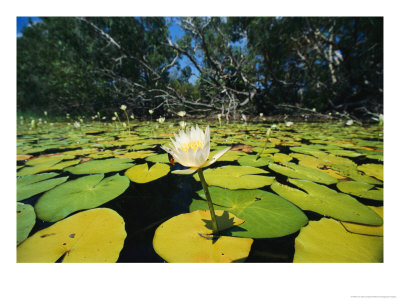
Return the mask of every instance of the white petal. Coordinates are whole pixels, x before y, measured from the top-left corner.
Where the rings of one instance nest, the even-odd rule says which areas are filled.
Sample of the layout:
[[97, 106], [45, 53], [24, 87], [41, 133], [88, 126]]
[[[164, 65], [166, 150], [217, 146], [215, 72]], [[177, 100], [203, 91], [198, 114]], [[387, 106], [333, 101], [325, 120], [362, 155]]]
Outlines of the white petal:
[[230, 147], [228, 147], [224, 149], [219, 152], [212, 157], [213, 158], [209, 160], [204, 166], [205, 167], [209, 166], [214, 163], [223, 155], [229, 150], [232, 148]]
[[172, 174], [188, 175], [191, 174], [197, 171], [199, 169], [197, 168], [188, 168], [190, 169], [179, 170], [175, 170], [170, 173], [174, 173]]

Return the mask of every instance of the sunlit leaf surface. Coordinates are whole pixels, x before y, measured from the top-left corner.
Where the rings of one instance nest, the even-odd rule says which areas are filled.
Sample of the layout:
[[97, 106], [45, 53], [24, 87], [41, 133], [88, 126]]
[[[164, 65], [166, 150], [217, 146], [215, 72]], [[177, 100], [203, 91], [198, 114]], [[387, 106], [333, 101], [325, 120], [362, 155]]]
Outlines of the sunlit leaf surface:
[[68, 168], [65, 170], [73, 174], [94, 174], [101, 173], [114, 172], [124, 170], [134, 165], [131, 163], [133, 159], [125, 158], [126, 159], [118, 158], [109, 158], [111, 159], [97, 160], [89, 161], [78, 165], [73, 167]]
[[354, 198], [346, 194], [336, 192], [336, 191], [325, 186], [304, 180], [289, 179], [288, 182], [297, 186], [301, 189], [294, 188], [275, 182], [271, 186], [272, 190], [274, 191], [284, 198], [290, 201], [302, 209], [316, 212], [324, 216], [329, 216], [339, 220], [372, 225], [382, 225], [382, 218], [369, 208], [359, 202]]
[[60, 184], [65, 182], [68, 178], [68, 176], [52, 179], [48, 179], [59, 175], [56, 173], [41, 173], [43, 174], [32, 175], [28, 175], [21, 177], [17, 177], [17, 201], [21, 201], [37, 194], [47, 191]]
[[161, 163], [157, 163], [153, 165], [152, 165], [150, 169], [147, 163], [144, 164], [136, 165], [125, 172], [125, 176], [126, 176], [132, 181], [138, 183], [146, 183], [160, 178], [168, 174], [170, 170], [170, 169], [169, 165]]
[[35, 205], [35, 210], [39, 218], [44, 221], [53, 222], [60, 220], [63, 218], [76, 211], [84, 209], [94, 208], [107, 202], [115, 198], [124, 192], [129, 187], [129, 179], [124, 176], [116, 175], [104, 178], [104, 174], [96, 174], [82, 177], [72, 180], [60, 185], [53, 189], [43, 194]]
[[62, 262], [66, 263], [89, 262], [116, 262], [120, 252], [123, 247], [126, 236], [125, 223], [122, 217], [116, 212], [107, 208], [98, 208], [78, 213], [36, 233], [20, 244], [17, 250], [17, 262], [55, 262], [62, 258]]
[[[166, 262], [197, 262], [201, 263], [208, 262], [238, 262], [243, 261], [248, 257], [253, 240], [248, 238], [240, 238], [228, 236], [223, 236], [213, 239], [212, 232], [211, 217], [209, 211], [203, 210], [197, 210], [191, 213], [181, 214], [170, 219], [165, 222], [158, 227], [155, 233], [153, 243], [154, 249]], [[217, 221], [220, 231], [240, 224], [245, 222], [232, 214], [222, 210], [216, 210]]]
[[332, 262], [340, 262], [349, 263], [358, 262], [362, 263], [371, 262], [383, 262], [383, 238], [379, 237], [356, 234], [348, 232], [338, 221], [331, 219], [323, 218], [319, 221], [310, 221], [309, 225], [301, 229], [300, 233], [295, 241], [295, 247], [294, 262], [299, 263], [304, 262], [308, 263], [313, 262], [319, 263]]
[[[229, 230], [225, 233], [233, 236], [257, 238], [270, 238], [284, 236], [293, 233], [297, 231], [308, 222], [306, 215], [294, 205], [288, 201], [274, 194], [260, 190], [239, 190], [235, 191], [224, 189], [217, 187], [210, 187], [210, 194], [216, 209], [227, 210], [245, 221], [244, 223]], [[197, 193], [205, 200], [196, 200], [195, 198], [190, 206], [190, 211], [194, 211], [200, 209], [207, 209], [207, 204], [203, 189]]]
[[32, 229], [36, 222], [36, 217], [34, 209], [31, 205], [27, 204], [17, 203], [17, 244], [19, 244], [27, 238]]
[[[204, 175], [208, 184], [210, 185], [222, 187], [230, 189], [253, 189], [260, 188], [264, 186], [269, 185], [273, 182], [274, 177], [263, 176], [258, 174], [266, 174], [269, 172], [262, 169], [248, 166], [225, 166], [218, 168], [212, 169], [208, 169], [204, 171]], [[199, 182], [199, 177], [197, 173], [193, 177]]]

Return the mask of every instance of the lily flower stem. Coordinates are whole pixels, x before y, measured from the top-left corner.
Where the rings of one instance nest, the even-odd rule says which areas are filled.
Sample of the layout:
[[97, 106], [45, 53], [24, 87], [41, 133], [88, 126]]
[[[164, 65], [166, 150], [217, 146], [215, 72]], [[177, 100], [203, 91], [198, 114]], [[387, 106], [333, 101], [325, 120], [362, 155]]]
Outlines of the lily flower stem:
[[201, 167], [198, 171], [199, 176], [207, 201], [211, 216], [212, 220], [212, 224], [214, 233], [214, 235], [219, 235], [219, 231], [214, 210], [213, 205], [208, 188], [208, 186], [205, 180], [205, 178], [202, 170]]
[[127, 113], [125, 109], [124, 111], [126, 116], [128, 128], [128, 135], [130, 135], [130, 127], [129, 118]]

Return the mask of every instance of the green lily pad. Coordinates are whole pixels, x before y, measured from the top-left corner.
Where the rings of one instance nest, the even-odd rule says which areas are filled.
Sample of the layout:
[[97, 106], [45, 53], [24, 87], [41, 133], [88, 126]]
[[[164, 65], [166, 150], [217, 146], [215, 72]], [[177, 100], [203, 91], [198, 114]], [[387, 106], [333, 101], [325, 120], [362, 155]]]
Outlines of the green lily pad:
[[339, 193], [323, 185], [304, 180], [289, 179], [288, 181], [302, 189], [302, 190], [294, 188], [275, 182], [271, 185], [272, 190], [284, 198], [292, 202], [303, 210], [308, 210], [313, 211], [325, 216], [329, 216], [339, 220], [371, 225], [382, 225], [382, 218], [369, 208], [347, 194]]
[[126, 158], [125, 159], [119, 158], [109, 158], [111, 159], [98, 160], [94, 160], [83, 163], [76, 166], [65, 169], [65, 170], [73, 174], [96, 174], [121, 171], [133, 166], [132, 159]]
[[78, 213], [37, 232], [18, 246], [17, 251], [17, 262], [26, 263], [48, 263], [55, 262], [61, 258], [63, 263], [93, 262], [97, 263], [104, 262], [116, 262], [123, 247], [126, 236], [125, 223], [122, 217], [116, 212], [108, 208], [97, 208]]
[[31, 175], [44, 172], [47, 171], [62, 170], [65, 168], [78, 164], [80, 161], [80, 159], [64, 161], [60, 158], [52, 160], [51, 160], [40, 163], [33, 166], [27, 166], [18, 171], [17, 175], [20, 176]]
[[380, 181], [372, 177], [362, 174], [357, 170], [357, 166], [355, 165], [341, 164], [334, 164], [336, 165], [332, 165], [332, 169], [339, 171], [342, 176], [348, 177], [354, 180], [359, 182], [363, 182], [371, 184], [382, 184], [382, 181]]
[[[213, 232], [210, 225], [211, 221], [210, 211], [206, 210], [198, 210], [193, 212], [181, 214], [174, 217], [161, 224], [156, 231], [153, 240], [153, 247], [155, 252], [167, 262], [206, 263], [212, 262], [213, 263], [227, 263], [244, 261], [249, 254], [253, 240], [249, 238], [240, 238], [229, 236], [220, 236], [216, 239], [213, 239]], [[215, 210], [217, 224], [221, 230], [235, 226], [245, 222], [232, 214], [221, 210]]]
[[17, 178], [17, 201], [20, 201], [29, 198], [33, 196], [51, 189], [56, 186], [60, 184], [65, 182], [69, 177], [69, 176], [52, 179], [48, 179], [58, 175], [58, 173], [44, 173], [40, 174], [34, 175], [29, 175]]
[[32, 229], [36, 222], [36, 217], [34, 209], [31, 205], [27, 204], [19, 203], [17, 203], [17, 245], [19, 244], [27, 238]]
[[145, 160], [148, 161], [156, 163], [169, 163], [168, 153], [164, 153], [166, 154], [160, 154], [151, 156], [146, 158]]
[[360, 166], [358, 166], [358, 170], [359, 170], [365, 173], [366, 175], [375, 177], [376, 178], [382, 181], [383, 181], [383, 165], [381, 164], [364, 164]]
[[[249, 166], [224, 166], [219, 168], [211, 169], [206, 169], [204, 172], [205, 179], [208, 185], [217, 186], [230, 189], [253, 189], [260, 188], [264, 186], [272, 184], [274, 177], [269, 177], [256, 174], [265, 174], [269, 172], [262, 169]], [[200, 180], [197, 172], [193, 177], [198, 181]]]
[[334, 155], [336, 155], [350, 157], [358, 157], [362, 155], [364, 155], [357, 152], [348, 150], [338, 150], [334, 149], [332, 150], [328, 150], [326, 151]]
[[268, 165], [268, 163], [275, 161], [270, 157], [260, 157], [257, 155], [244, 155], [246, 156], [242, 156], [238, 159], [238, 163], [243, 166], [248, 166], [259, 167]]
[[276, 153], [275, 155], [274, 153], [273, 160], [276, 162], [287, 162], [292, 160], [293, 158], [290, 156], [286, 154], [282, 153]]
[[[245, 221], [243, 224], [225, 231], [224, 234], [240, 237], [261, 238], [272, 238], [279, 237], [291, 234], [297, 231], [303, 226], [307, 224], [308, 219], [302, 211], [290, 202], [277, 195], [261, 190], [228, 190], [217, 187], [210, 187], [209, 189], [215, 209], [222, 209], [232, 213]], [[190, 211], [202, 209], [208, 209], [207, 201], [193, 199], [190, 207]], [[203, 190], [197, 192], [201, 198], [206, 199]]]
[[378, 187], [374, 190], [373, 191], [374, 185], [362, 182], [352, 181], [347, 181], [345, 182], [339, 182], [337, 185], [338, 189], [344, 193], [345, 193], [360, 197], [365, 198], [381, 201], [383, 201], [383, 189]]
[[275, 164], [269, 164], [268, 167], [274, 171], [289, 177], [294, 178], [308, 180], [320, 183], [328, 184], [333, 184], [338, 182], [337, 179], [321, 171], [313, 168], [295, 164], [296, 163], [285, 162], [287, 163], [281, 163], [281, 165]]
[[96, 174], [78, 178], [62, 184], [43, 194], [39, 199], [35, 206], [35, 210], [38, 217], [42, 220], [50, 222], [54, 222], [62, 219], [75, 211], [97, 207], [117, 197], [127, 189], [130, 183], [128, 178], [119, 174], [103, 179], [105, 174]]
[[158, 163], [154, 164], [149, 170], [147, 162], [143, 164], [136, 165], [126, 171], [125, 174], [131, 181], [138, 183], [145, 183], [156, 180], [168, 174], [170, 170], [170, 166], [166, 164], [160, 163]]
[[331, 219], [323, 218], [319, 221], [310, 221], [309, 225], [301, 229], [300, 233], [295, 241], [295, 252], [293, 262], [298, 263], [326, 263], [330, 262], [339, 263], [339, 262], [348, 263], [361, 262], [359, 263], [374, 262], [383, 262], [383, 238], [379, 237], [350, 233], [338, 221]]
[[26, 165], [32, 166], [40, 164], [47, 162], [55, 162], [57, 163], [61, 161], [61, 160], [72, 159], [76, 157], [73, 155], [55, 155], [53, 156], [47, 156], [35, 158], [30, 160], [26, 162]]

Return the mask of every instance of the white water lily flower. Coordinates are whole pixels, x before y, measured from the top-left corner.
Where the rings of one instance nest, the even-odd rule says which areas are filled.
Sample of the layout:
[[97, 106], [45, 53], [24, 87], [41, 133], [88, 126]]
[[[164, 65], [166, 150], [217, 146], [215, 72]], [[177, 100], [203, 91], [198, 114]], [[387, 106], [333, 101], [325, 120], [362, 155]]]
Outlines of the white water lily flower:
[[112, 120], [115, 121], [116, 119], [115, 115], [113, 118], [112, 116]]
[[179, 124], [183, 130], [184, 128], [185, 130], [185, 128], [187, 124], [185, 121], [180, 121]]
[[148, 111], [151, 116], [154, 112], [154, 111], [150, 109], [149, 111]]
[[179, 111], [177, 114], [178, 116], [183, 117], [187, 114], [186, 113], [185, 111]]
[[125, 111], [127, 107], [126, 105], [121, 105], [120, 108], [121, 110]]
[[165, 119], [165, 117], [159, 117], [157, 120], [160, 124], [164, 123]]
[[134, 119], [134, 115], [132, 113], [130, 116], [131, 119]]
[[289, 127], [293, 125], [294, 123], [290, 121], [289, 121], [284, 124], [288, 127]]
[[172, 171], [172, 173], [179, 174], [191, 174], [201, 168], [207, 167], [214, 163], [232, 147], [228, 147], [219, 152], [209, 160], [208, 159], [210, 152], [210, 130], [208, 125], [204, 133], [196, 124], [197, 127], [187, 128], [186, 132], [180, 130], [178, 135], [175, 133], [175, 140], [171, 139], [172, 144], [170, 148], [163, 146], [160, 147], [173, 156], [174, 160], [184, 166], [190, 168], [185, 170], [178, 170]]

